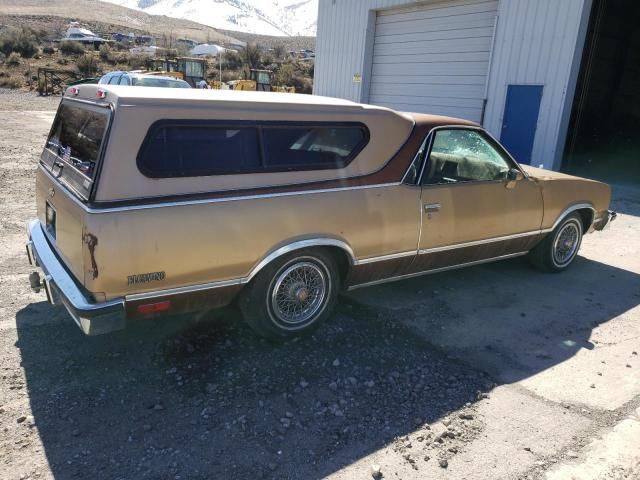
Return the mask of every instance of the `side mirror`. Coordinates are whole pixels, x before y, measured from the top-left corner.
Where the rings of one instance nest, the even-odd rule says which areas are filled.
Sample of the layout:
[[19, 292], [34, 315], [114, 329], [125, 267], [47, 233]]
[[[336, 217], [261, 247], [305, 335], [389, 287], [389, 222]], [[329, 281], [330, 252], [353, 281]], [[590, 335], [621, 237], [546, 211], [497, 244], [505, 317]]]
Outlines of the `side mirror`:
[[515, 187], [516, 183], [524, 178], [524, 176], [521, 171], [515, 168], [511, 168], [507, 173], [506, 180], [506, 188], [511, 189]]

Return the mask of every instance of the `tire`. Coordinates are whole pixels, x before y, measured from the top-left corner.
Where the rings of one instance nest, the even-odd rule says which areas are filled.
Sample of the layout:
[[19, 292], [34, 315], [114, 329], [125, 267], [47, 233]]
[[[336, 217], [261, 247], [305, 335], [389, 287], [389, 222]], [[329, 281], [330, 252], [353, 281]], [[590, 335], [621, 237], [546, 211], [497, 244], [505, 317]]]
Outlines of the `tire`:
[[317, 249], [304, 249], [280, 257], [261, 270], [241, 293], [238, 304], [245, 320], [258, 335], [273, 339], [281, 339], [306, 334], [312, 331], [324, 320], [331, 315], [340, 289], [341, 279], [335, 258], [328, 251]]
[[529, 252], [529, 259], [534, 266], [540, 270], [555, 273], [564, 271], [572, 264], [580, 248], [583, 235], [583, 226], [581, 216], [576, 213], [572, 213], [562, 220], [560, 224], [546, 237], [535, 247]]

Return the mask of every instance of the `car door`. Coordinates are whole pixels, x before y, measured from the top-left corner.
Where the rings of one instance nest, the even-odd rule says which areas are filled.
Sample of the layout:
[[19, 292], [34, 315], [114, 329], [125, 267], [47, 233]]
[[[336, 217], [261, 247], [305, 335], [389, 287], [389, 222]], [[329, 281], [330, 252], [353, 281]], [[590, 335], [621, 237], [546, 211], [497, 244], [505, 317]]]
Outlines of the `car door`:
[[500, 145], [481, 129], [451, 127], [438, 129], [433, 132], [421, 179], [422, 223], [418, 255], [411, 269], [418, 271], [442, 268], [515, 255], [526, 251], [539, 239], [543, 210], [541, 190], [533, 180], [528, 179], [513, 160]]

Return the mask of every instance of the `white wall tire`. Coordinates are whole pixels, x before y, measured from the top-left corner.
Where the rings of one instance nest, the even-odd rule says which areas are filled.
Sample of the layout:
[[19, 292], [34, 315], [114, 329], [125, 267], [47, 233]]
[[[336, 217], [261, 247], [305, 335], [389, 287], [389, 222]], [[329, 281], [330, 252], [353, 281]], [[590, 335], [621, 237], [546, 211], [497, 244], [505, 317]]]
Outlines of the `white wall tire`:
[[560, 272], [566, 270], [572, 264], [576, 257], [581, 245], [583, 234], [583, 225], [581, 217], [578, 213], [572, 213], [562, 220], [559, 225], [530, 252], [529, 257], [532, 262], [538, 269], [549, 272]]
[[289, 254], [277, 259], [261, 271], [240, 294], [239, 305], [246, 321], [258, 335], [270, 338], [285, 338], [308, 333], [316, 328], [324, 319], [330, 315], [336, 302], [340, 283], [340, 278], [336, 262], [330, 253], [322, 249], [306, 249]]

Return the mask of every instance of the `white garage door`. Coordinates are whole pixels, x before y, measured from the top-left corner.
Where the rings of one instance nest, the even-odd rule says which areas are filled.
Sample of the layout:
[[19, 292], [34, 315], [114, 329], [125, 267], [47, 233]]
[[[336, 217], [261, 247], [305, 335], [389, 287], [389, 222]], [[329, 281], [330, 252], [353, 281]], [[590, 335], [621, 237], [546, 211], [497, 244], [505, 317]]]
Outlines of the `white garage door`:
[[414, 7], [381, 11], [377, 14], [369, 98], [370, 103], [402, 110], [456, 116], [479, 122], [481, 118], [498, 1], [474, 0], [458, 0]]

